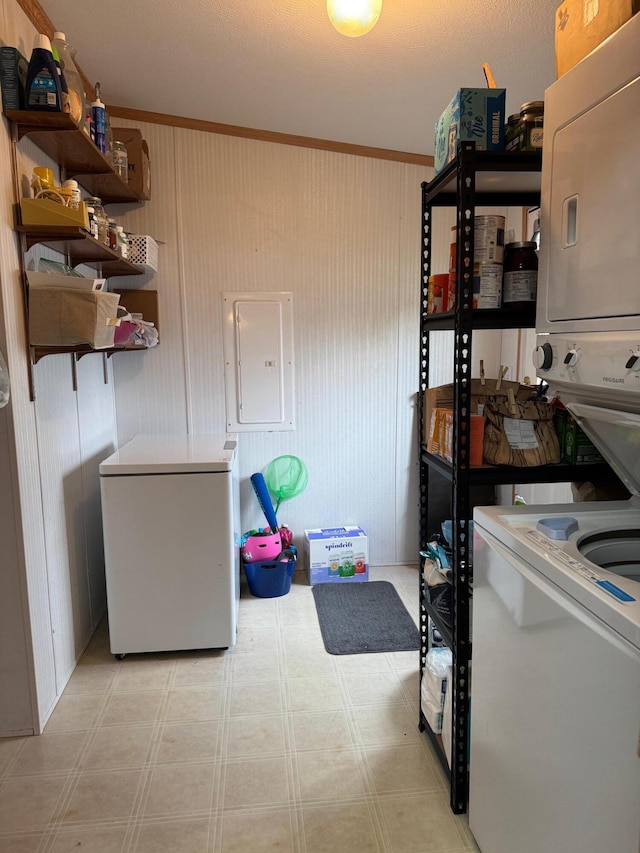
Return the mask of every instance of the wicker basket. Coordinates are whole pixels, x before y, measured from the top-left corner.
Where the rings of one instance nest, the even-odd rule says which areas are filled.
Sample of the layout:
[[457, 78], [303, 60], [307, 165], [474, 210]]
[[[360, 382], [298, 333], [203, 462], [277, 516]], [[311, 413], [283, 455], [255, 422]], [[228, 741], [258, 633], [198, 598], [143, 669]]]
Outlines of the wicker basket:
[[128, 238], [129, 248], [129, 256], [128, 260], [132, 263], [141, 265], [150, 270], [157, 273], [158, 267], [158, 245], [154, 239], [147, 235], [136, 235], [130, 234]]

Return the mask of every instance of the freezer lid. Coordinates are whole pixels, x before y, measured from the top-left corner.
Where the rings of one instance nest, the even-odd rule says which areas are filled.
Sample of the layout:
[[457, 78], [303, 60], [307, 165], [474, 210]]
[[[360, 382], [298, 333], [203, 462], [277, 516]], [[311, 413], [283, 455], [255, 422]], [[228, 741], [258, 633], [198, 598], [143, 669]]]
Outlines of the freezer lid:
[[99, 471], [101, 476], [114, 476], [138, 474], [165, 474], [223, 472], [231, 470], [237, 453], [237, 434], [210, 434], [208, 435], [139, 435], [124, 445], [100, 464]]

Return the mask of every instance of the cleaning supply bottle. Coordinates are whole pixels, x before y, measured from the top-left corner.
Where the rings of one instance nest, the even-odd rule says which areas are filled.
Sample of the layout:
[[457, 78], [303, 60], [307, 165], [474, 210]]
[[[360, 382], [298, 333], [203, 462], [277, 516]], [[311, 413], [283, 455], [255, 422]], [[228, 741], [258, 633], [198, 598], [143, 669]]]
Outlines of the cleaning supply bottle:
[[70, 100], [69, 93], [65, 77], [61, 67], [59, 55], [56, 48], [52, 43], [52, 53], [56, 67], [60, 83], [62, 94], [62, 100], [63, 112], [70, 114]]
[[95, 136], [95, 144], [102, 154], [106, 154], [106, 119], [105, 106], [100, 97], [100, 82], [95, 84], [95, 99], [92, 105], [92, 114]]
[[63, 32], [56, 31], [51, 44], [58, 52], [60, 64], [68, 87], [70, 106], [70, 113], [75, 123], [84, 128], [86, 113], [86, 98], [83, 83], [72, 56], [72, 51]]
[[51, 49], [51, 44], [48, 37], [43, 34], [36, 34], [29, 64], [25, 89], [25, 97], [26, 109], [31, 110], [61, 112], [63, 107], [62, 92], [57, 69]]

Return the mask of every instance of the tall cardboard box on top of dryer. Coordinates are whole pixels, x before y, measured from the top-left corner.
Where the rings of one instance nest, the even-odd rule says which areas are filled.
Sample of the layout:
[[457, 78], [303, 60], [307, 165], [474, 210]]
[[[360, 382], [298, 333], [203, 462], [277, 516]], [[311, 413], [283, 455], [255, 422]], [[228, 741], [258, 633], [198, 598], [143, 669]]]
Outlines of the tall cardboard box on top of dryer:
[[640, 0], [564, 0], [556, 10], [555, 25], [555, 42], [556, 72], [558, 78], [562, 76], [637, 13], [640, 12]]
[[113, 139], [123, 143], [127, 149], [128, 167], [128, 186], [142, 199], [147, 200], [151, 199], [150, 176], [150, 160], [147, 142], [143, 139], [141, 131], [135, 128], [112, 127]]
[[304, 531], [304, 556], [310, 584], [368, 581], [369, 566], [368, 537], [359, 526], [346, 526], [344, 527], [310, 529]]

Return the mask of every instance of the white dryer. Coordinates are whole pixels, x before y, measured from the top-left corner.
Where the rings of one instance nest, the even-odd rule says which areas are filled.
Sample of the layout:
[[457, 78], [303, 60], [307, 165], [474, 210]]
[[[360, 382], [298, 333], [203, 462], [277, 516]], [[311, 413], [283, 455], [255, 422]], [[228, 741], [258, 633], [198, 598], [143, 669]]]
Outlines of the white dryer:
[[119, 658], [128, 653], [229, 647], [235, 645], [240, 584], [239, 535], [240, 518], [236, 435], [139, 435], [99, 464], [100, 471], [110, 649]]

